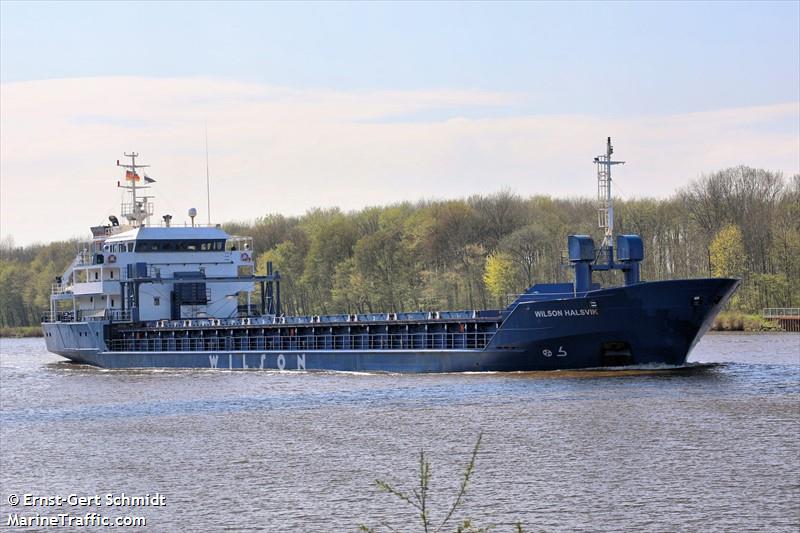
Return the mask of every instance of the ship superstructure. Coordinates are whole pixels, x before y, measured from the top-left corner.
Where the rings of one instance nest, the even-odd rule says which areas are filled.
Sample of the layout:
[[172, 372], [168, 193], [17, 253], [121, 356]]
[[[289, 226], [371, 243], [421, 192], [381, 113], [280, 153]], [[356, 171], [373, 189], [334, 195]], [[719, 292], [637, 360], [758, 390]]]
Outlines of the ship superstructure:
[[[171, 215], [164, 215], [159, 225], [151, 226], [149, 222], [153, 214], [152, 196], [139, 194], [150, 186], [140, 184], [139, 170], [147, 166], [135, 164], [136, 153], [130, 153], [131, 164], [117, 164], [125, 169], [125, 182], [118, 182], [118, 187], [128, 190], [129, 198], [121, 204], [121, 216], [127, 223], [121, 224], [116, 216], [109, 216], [110, 224], [91, 228], [93, 239], [77, 256], [65, 272], [55, 280], [51, 301], [50, 318], [60, 320], [88, 321], [105, 320], [121, 324], [165, 320], [192, 319], [207, 317], [236, 317], [242, 304], [251, 294], [254, 283], [262, 285], [265, 297], [262, 301], [267, 306], [259, 313], [274, 312], [273, 305], [267, 297], [267, 284], [270, 298], [274, 284], [279, 283], [277, 275], [255, 276], [252, 238], [230, 236], [218, 226], [202, 226], [194, 222], [196, 210], [190, 209], [191, 225], [173, 226]], [[144, 180], [155, 182], [145, 175]]]
[[[284, 316], [280, 304], [280, 275], [268, 262], [264, 275], [256, 275], [251, 238], [230, 236], [218, 226], [195, 224], [196, 210], [189, 209], [190, 224], [176, 225], [168, 214], [156, 225], [150, 224], [155, 210], [148, 189], [154, 180], [138, 172], [148, 166], [135, 163], [138, 153], [125, 154], [131, 162], [117, 165], [126, 171], [118, 186], [129, 194], [121, 209], [122, 225], [115, 215], [109, 217], [110, 224], [92, 228], [92, 239], [53, 286], [50, 311], [42, 322], [48, 349], [74, 361], [110, 368], [171, 367], [183, 368], [276, 369], [417, 372], [509, 371], [661, 364], [681, 365], [739, 282], [730, 278], [641, 282], [638, 268], [645, 255], [640, 236], [614, 235], [611, 173], [613, 148], [608, 138], [606, 154], [595, 159], [598, 169], [599, 225], [605, 234], [599, 250], [588, 235], [569, 235], [569, 262], [574, 270], [574, 283], [535, 284], [504, 309], [297, 316]], [[625, 285], [605, 289], [592, 281], [593, 271], [622, 270]]]

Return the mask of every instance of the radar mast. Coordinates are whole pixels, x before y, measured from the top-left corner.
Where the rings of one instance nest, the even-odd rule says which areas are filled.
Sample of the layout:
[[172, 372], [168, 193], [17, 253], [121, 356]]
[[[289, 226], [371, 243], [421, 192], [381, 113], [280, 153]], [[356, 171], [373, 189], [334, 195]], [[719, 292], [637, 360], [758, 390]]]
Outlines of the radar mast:
[[599, 252], [598, 261], [605, 259], [608, 264], [613, 263], [614, 210], [613, 205], [611, 168], [613, 165], [624, 164], [624, 161], [614, 161], [610, 158], [613, 153], [613, 147], [611, 143], [611, 137], [607, 137], [607, 145], [606, 154], [595, 157], [594, 160], [597, 169], [598, 191], [598, 227], [604, 230], [604, 237]]
[[134, 151], [130, 153], [124, 153], [124, 156], [131, 159], [131, 163], [121, 163], [117, 159], [117, 166], [125, 168], [125, 181], [117, 184], [119, 188], [127, 189], [130, 195], [129, 202], [123, 202], [121, 206], [121, 215], [127, 219], [132, 227], [139, 227], [150, 224], [150, 217], [153, 213], [153, 204], [150, 200], [154, 197], [149, 195], [145, 195], [137, 196], [137, 190], [148, 189], [151, 187], [146, 184], [152, 181], [144, 175], [144, 185], [137, 184], [143, 178], [137, 173], [137, 169], [147, 168], [151, 165], [142, 165], [136, 163], [136, 158], [140, 155]]

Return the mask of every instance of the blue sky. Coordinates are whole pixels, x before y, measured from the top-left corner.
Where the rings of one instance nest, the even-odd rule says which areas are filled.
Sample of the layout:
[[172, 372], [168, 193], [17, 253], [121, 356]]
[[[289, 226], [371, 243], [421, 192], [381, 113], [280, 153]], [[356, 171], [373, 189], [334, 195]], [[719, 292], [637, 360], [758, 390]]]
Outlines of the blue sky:
[[347, 89], [471, 89], [524, 92], [532, 96], [527, 105], [532, 112], [563, 113], [679, 112], [797, 100], [800, 71], [800, 2], [623, 3], [362, 3], [350, 4], [234, 3], [2, 2], [2, 81], [109, 75], [174, 76], [212, 76], [301, 87]]
[[[161, 157], [197, 151], [198, 122], [209, 122], [216, 172], [238, 178], [263, 171], [271, 180], [313, 179], [313, 171], [341, 169], [335, 177], [343, 188], [351, 175], [359, 192], [370, 175], [392, 180], [438, 179], [445, 187], [404, 191], [400, 198], [459, 196], [486, 191], [487, 179], [498, 189], [503, 182], [518, 193], [591, 194], [593, 184], [559, 179], [567, 186], [547, 188], [520, 169], [527, 166], [547, 172], [593, 173], [546, 157], [510, 161], [532, 143], [551, 135], [566, 145], [575, 138], [573, 158], [591, 159], [607, 134], [621, 136], [619, 151], [643, 158], [666, 150], [665, 162], [685, 158], [690, 162], [655, 177], [665, 185], [654, 189], [632, 179], [625, 189], [636, 195], [665, 195], [701, 173], [740, 163], [797, 173], [799, 118], [795, 110], [800, 99], [800, 2], [437, 3], [225, 3], [15, 2], [0, 2], [0, 73], [4, 94], [2, 169], [2, 233], [25, 243], [36, 236], [11, 221], [18, 186], [58, 164], [44, 160], [53, 140], [43, 132], [74, 127], [93, 146], [72, 150], [74, 172], [96, 172], [96, 167], [76, 163], [93, 158], [115, 160], [119, 154], [102, 152], [134, 145]], [[279, 153], [268, 154], [252, 168], [240, 168], [222, 134], [226, 131], [250, 132], [236, 142], [272, 146], [288, 123], [303, 124], [309, 137], [328, 143], [348, 134], [365, 139], [352, 125], [379, 125], [387, 143], [402, 143], [404, 136], [430, 135], [429, 144], [454, 151], [408, 164], [408, 151], [393, 160], [391, 146], [370, 146], [383, 156], [373, 166], [320, 157], [328, 166], [302, 168], [303, 162], [278, 164]], [[330, 200], [347, 209], [399, 199], [389, 188], [386, 195], [301, 194], [281, 206], [245, 205], [244, 212], [225, 209], [227, 198], [220, 198], [219, 216], [253, 218], [270, 210], [297, 213]], [[287, 111], [252, 116], [287, 121], [274, 131], [247, 123], [245, 105], [262, 110], [271, 102], [288, 100]], [[79, 80], [96, 95], [131, 91], [114, 103], [131, 111], [108, 112], [96, 100], [82, 100], [81, 90], [67, 80]], [[326, 119], [348, 127], [334, 134], [309, 118], [315, 109], [338, 110]], [[56, 100], [71, 113], [60, 121], [37, 111]], [[170, 115], [177, 103], [162, 96], [183, 86], [185, 113]], [[474, 155], [476, 145], [482, 160], [463, 165], [487, 171], [473, 175], [452, 162]], [[295, 146], [302, 159], [314, 159], [315, 145], [299, 146], [300, 134]], [[730, 136], [713, 147], [706, 138], [720, 131]], [[119, 137], [119, 146], [92, 142], [92, 138]], [[42, 143], [37, 156], [14, 147]], [[123, 76], [138, 80], [127, 89], [116, 84]], [[153, 99], [145, 101], [133, 86], [146, 87]], [[684, 142], [699, 146], [703, 153], [689, 154]], [[98, 121], [112, 128], [88, 134]], [[161, 105], [166, 107], [143, 122], [145, 113]], [[744, 148], [760, 151], [750, 157], [736, 155]], [[718, 125], [694, 138], [709, 120]], [[147, 140], [157, 135], [163, 144], [151, 147]], [[78, 225], [63, 231], [82, 232]], [[178, 168], [167, 167], [178, 179]]]

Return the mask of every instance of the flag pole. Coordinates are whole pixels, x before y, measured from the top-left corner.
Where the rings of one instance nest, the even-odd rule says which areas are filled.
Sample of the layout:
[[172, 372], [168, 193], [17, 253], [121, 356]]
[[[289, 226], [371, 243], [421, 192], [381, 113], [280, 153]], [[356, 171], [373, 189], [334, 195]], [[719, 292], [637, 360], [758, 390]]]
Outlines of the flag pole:
[[208, 143], [208, 135], [207, 120], [205, 123], [205, 145], [206, 167], [207, 203], [207, 215], [208, 225], [211, 226], [210, 209], [210, 181], [209, 166]]

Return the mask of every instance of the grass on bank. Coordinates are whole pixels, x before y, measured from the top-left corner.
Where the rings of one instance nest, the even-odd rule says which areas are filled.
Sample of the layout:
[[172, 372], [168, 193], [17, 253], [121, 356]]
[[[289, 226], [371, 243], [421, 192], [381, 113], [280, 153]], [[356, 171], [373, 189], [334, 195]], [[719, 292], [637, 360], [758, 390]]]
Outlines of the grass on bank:
[[0, 328], [0, 338], [5, 338], [12, 337], [10, 338], [33, 337], [43, 337], [41, 326], [21, 326], [17, 327], [4, 327]]
[[729, 312], [721, 312], [715, 319], [711, 331], [736, 331], [753, 332], [776, 331], [782, 331], [780, 325], [776, 322], [765, 319], [759, 315], [740, 313], [742, 312], [727, 311]]

